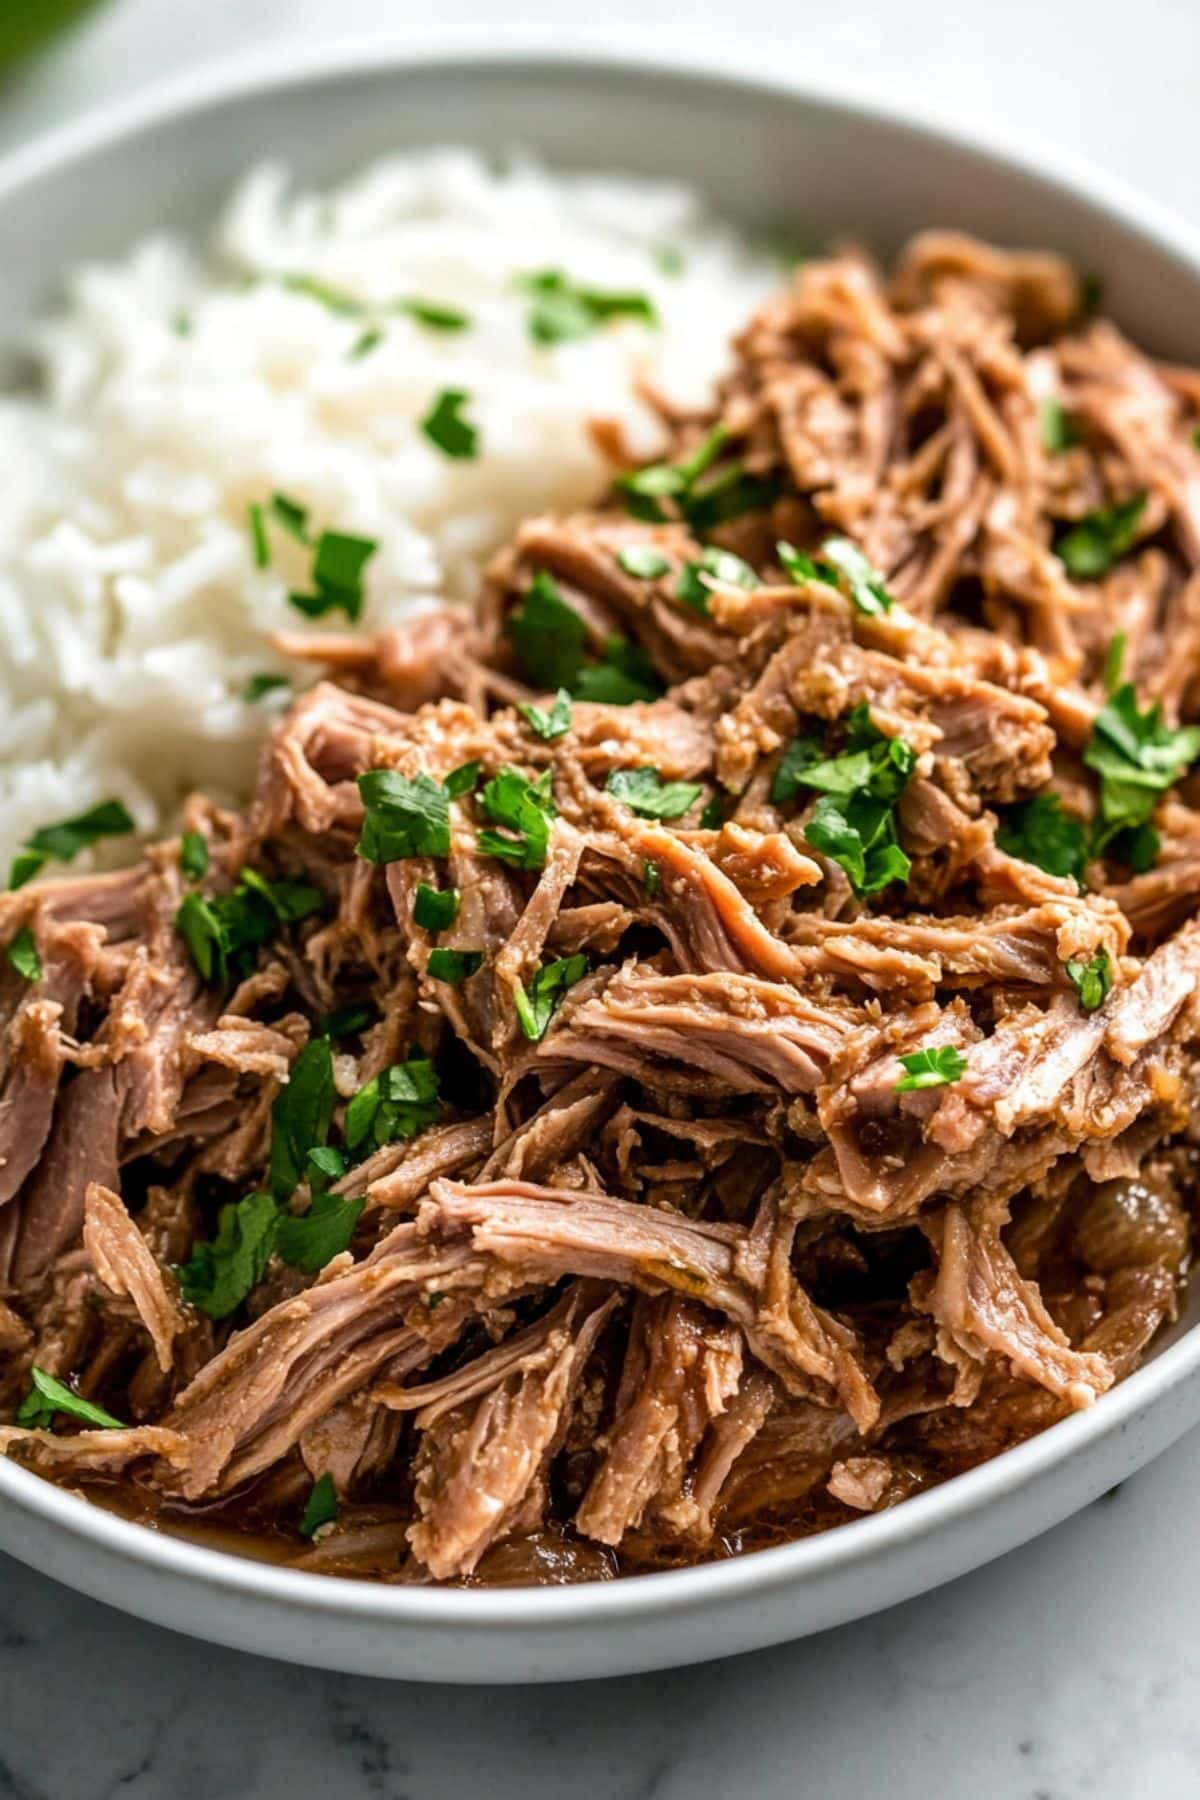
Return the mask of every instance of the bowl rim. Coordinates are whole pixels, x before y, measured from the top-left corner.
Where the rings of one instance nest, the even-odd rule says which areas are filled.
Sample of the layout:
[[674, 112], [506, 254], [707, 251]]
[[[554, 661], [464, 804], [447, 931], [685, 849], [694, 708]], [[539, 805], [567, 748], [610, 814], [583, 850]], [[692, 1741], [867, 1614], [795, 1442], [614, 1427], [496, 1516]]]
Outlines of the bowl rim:
[[[0, 1499], [117, 1559], [220, 1593], [347, 1621], [501, 1632], [514, 1628], [584, 1626], [654, 1616], [675, 1617], [885, 1559], [901, 1543], [915, 1544], [1036, 1484], [1050, 1470], [1129, 1426], [1200, 1369], [1200, 1326], [1190, 1328], [1090, 1408], [1060, 1421], [1017, 1447], [896, 1507], [778, 1547], [668, 1571], [557, 1588], [463, 1589], [396, 1585], [298, 1570], [196, 1543], [120, 1517], [0, 1455]], [[0, 210], [26, 186], [69, 170], [88, 156], [177, 120], [288, 90], [436, 70], [471, 76], [517, 72], [548, 76], [567, 71], [614, 80], [650, 77], [678, 87], [705, 85], [886, 125], [958, 155], [967, 154], [1039, 183], [1098, 213], [1179, 263], [1200, 283], [1200, 234], [1173, 210], [1072, 152], [926, 104], [904, 101], [867, 81], [824, 68], [786, 75], [751, 53], [701, 40], [666, 57], [644, 32], [614, 50], [608, 36], [577, 29], [551, 44], [538, 32], [448, 33], [416, 46], [318, 40], [297, 49], [217, 61], [90, 110], [0, 157]]]

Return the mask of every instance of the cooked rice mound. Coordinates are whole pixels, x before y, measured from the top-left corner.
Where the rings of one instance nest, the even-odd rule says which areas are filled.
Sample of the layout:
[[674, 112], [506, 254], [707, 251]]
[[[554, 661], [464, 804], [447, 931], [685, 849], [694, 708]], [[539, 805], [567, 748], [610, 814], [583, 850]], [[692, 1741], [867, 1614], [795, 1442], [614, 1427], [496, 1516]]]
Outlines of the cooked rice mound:
[[[37, 883], [5, 897], [4, 940], [31, 932], [42, 979], [6, 967], [0, 1211], [0, 1329], [8, 1454], [139, 1518], [238, 1532], [307, 1568], [395, 1581], [568, 1582], [721, 1557], [804, 1535], [898, 1503], [1101, 1399], [1174, 1318], [1192, 1241], [1200, 955], [1200, 577], [1200, 375], [1155, 363], [1087, 309], [1064, 263], [933, 233], [911, 243], [891, 278], [854, 250], [808, 265], [746, 325], [714, 413], [665, 413], [666, 463], [622, 470], [600, 508], [527, 518], [492, 563], [478, 616], [439, 610], [354, 645], [314, 633], [295, 653], [325, 670], [273, 729], [246, 812], [191, 798], [183, 822], [209, 865], [185, 876], [176, 839], [129, 871]], [[37, 1368], [121, 1422], [110, 1427], [26, 1397]], [[234, 894], [262, 927], [236, 950], [203, 922], [234, 918]]]

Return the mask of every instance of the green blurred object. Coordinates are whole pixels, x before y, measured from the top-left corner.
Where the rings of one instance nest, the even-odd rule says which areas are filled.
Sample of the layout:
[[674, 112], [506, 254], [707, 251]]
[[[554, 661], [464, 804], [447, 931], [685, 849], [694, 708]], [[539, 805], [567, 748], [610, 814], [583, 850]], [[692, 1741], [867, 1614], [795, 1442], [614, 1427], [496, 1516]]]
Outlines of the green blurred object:
[[49, 39], [90, 10], [97, 0], [0, 0], [0, 73], [7, 72], [11, 64], [47, 43]]

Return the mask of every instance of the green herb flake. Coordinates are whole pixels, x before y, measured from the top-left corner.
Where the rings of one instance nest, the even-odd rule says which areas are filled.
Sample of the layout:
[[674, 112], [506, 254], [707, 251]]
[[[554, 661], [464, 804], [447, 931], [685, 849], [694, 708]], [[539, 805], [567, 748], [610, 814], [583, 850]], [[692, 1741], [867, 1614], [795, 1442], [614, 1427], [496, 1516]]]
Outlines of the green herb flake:
[[270, 693], [290, 688], [289, 679], [282, 675], [269, 672], [259, 672], [252, 675], [247, 681], [240, 695], [244, 703], [255, 704]]
[[454, 888], [439, 890], [422, 881], [418, 886], [414, 900], [412, 911], [413, 920], [421, 928], [431, 933], [437, 933], [451, 926], [458, 915], [460, 904], [460, 893]]
[[[120, 800], [108, 800], [75, 817], [37, 830], [25, 842], [25, 855], [14, 862], [12, 886], [17, 887], [37, 873], [45, 861], [52, 858], [66, 862], [105, 837], [127, 835], [135, 830], [134, 820]], [[27, 866], [27, 871], [18, 868], [19, 863]]]
[[573, 687], [583, 664], [587, 634], [583, 620], [563, 599], [556, 583], [547, 572], [540, 570], [534, 574], [528, 591], [507, 624], [523, 671], [533, 684], [547, 691]]
[[543, 741], [552, 741], [566, 734], [571, 729], [571, 696], [567, 689], [559, 688], [552, 707], [548, 712], [531, 703], [519, 703], [517, 709], [536, 736]]
[[345, 1115], [344, 1132], [347, 1148], [361, 1157], [389, 1142], [411, 1139], [436, 1121], [439, 1111], [439, 1087], [436, 1071], [428, 1058], [418, 1056], [388, 1068], [358, 1091], [349, 1102]]
[[316, 302], [335, 315], [343, 317], [361, 317], [367, 310], [365, 303], [348, 293], [312, 275], [303, 273], [289, 273], [281, 276], [281, 284], [288, 291]]
[[666, 821], [679, 818], [696, 803], [703, 791], [701, 783], [681, 781], [663, 781], [656, 767], [646, 767], [612, 770], [607, 781], [605, 790], [639, 816]]
[[883, 577], [861, 550], [847, 538], [833, 537], [822, 542], [821, 553], [824, 562], [831, 566], [843, 580], [850, 598], [858, 610], [865, 615], [887, 614], [894, 603], [893, 597], [886, 588]]
[[261, 503], [256, 502], [249, 504], [248, 513], [249, 523], [254, 553], [255, 566], [260, 569], [268, 568], [270, 560], [270, 552], [266, 526], [265, 508]]
[[372, 770], [358, 776], [358, 788], [364, 804], [364, 821], [357, 848], [364, 860], [381, 865], [413, 856], [446, 856], [450, 849], [449, 797], [445, 787], [422, 770], [412, 779], [392, 770]]
[[13, 860], [10, 871], [9, 886], [11, 890], [17, 890], [40, 873], [48, 858], [36, 852], [24, 851], [18, 853]]
[[301, 1536], [311, 1541], [322, 1528], [336, 1521], [338, 1514], [338, 1499], [332, 1476], [326, 1471], [314, 1484], [309, 1495], [298, 1529]]
[[698, 560], [689, 562], [682, 569], [676, 591], [677, 597], [700, 612], [708, 613], [710, 595], [714, 587], [737, 587], [750, 592], [759, 585], [757, 574], [745, 561], [731, 552], [709, 546]]
[[567, 990], [587, 972], [587, 958], [582, 952], [540, 968], [526, 989], [518, 986], [514, 990], [514, 1003], [523, 1034], [531, 1041], [538, 1041], [543, 1037], [555, 1012]]
[[269, 510], [276, 523], [298, 542], [308, 546], [308, 509], [303, 505], [276, 491], [272, 496], [269, 505]]
[[1127, 634], [1123, 631], [1119, 631], [1114, 634], [1107, 647], [1103, 669], [1103, 679], [1106, 692], [1111, 697], [1121, 684], [1122, 673], [1127, 643]]
[[32, 1387], [20, 1406], [16, 1416], [17, 1425], [26, 1429], [48, 1429], [59, 1412], [86, 1423], [104, 1429], [125, 1429], [123, 1422], [95, 1404], [84, 1399], [63, 1383], [35, 1365], [30, 1372]]
[[649, 860], [644, 860], [643, 865], [643, 885], [646, 892], [651, 897], [655, 896], [661, 891], [662, 881], [661, 873], [657, 865]]
[[631, 319], [650, 328], [657, 328], [660, 321], [652, 301], [644, 294], [603, 290], [575, 283], [560, 270], [550, 269], [517, 278], [517, 288], [529, 297], [530, 303], [526, 322], [530, 337], [537, 345], [548, 346], [585, 339], [615, 319]]
[[816, 561], [809, 553], [800, 550], [785, 540], [779, 540], [775, 545], [777, 558], [788, 577], [796, 585], [815, 580], [835, 587], [839, 586], [838, 573], [832, 566]]
[[1072, 877], [1083, 887], [1089, 854], [1088, 835], [1085, 825], [1080, 819], [1064, 811], [1058, 794], [1043, 793], [1019, 804], [1000, 809], [1000, 822], [996, 837], [997, 846], [1006, 853], [1059, 877]]
[[362, 574], [366, 563], [379, 547], [375, 540], [340, 532], [324, 531], [317, 540], [311, 572], [312, 592], [289, 592], [289, 603], [308, 617], [319, 617], [333, 610], [341, 609], [353, 623], [361, 616], [363, 597]]
[[894, 881], [906, 879], [912, 865], [895, 838], [895, 807], [915, 768], [915, 754], [904, 740], [888, 737], [875, 727], [866, 704], [854, 708], [846, 723], [844, 750], [836, 757], [825, 756], [819, 738], [799, 739], [789, 746], [775, 772], [770, 793], [773, 804], [787, 804], [805, 787], [822, 794], [804, 831], [809, 843], [843, 868], [859, 898], [876, 893]]
[[292, 1066], [289, 1078], [272, 1105], [272, 1130], [268, 1182], [272, 1197], [281, 1202], [289, 1200], [305, 1175], [309, 1152], [326, 1144], [337, 1097], [329, 1039], [317, 1037], [303, 1047]]
[[658, 579], [670, 573], [672, 566], [671, 560], [653, 544], [631, 544], [622, 547], [617, 553], [617, 561], [622, 570], [635, 579], [648, 580]]
[[363, 331], [353, 344], [348, 354], [348, 361], [361, 361], [368, 357], [384, 341], [385, 333], [379, 326], [372, 326]]
[[1061, 536], [1056, 545], [1057, 554], [1070, 575], [1078, 579], [1093, 579], [1107, 574], [1118, 560], [1133, 547], [1146, 501], [1144, 492], [1128, 500], [1087, 514]]
[[470, 396], [464, 389], [445, 389], [438, 394], [421, 423], [421, 430], [429, 441], [448, 458], [455, 460], [472, 460], [478, 456], [478, 430], [463, 414], [462, 409], [470, 402]]
[[430, 977], [451, 986], [459, 986], [481, 967], [484, 959], [481, 951], [444, 948], [431, 949], [427, 964], [427, 972]]
[[392, 310], [407, 316], [428, 329], [444, 333], [456, 333], [468, 329], [472, 322], [470, 315], [456, 308], [428, 300], [416, 298], [405, 298], [393, 303]]
[[198, 1310], [219, 1321], [233, 1314], [263, 1277], [273, 1248], [279, 1215], [277, 1205], [269, 1194], [255, 1193], [221, 1208], [215, 1239], [194, 1245], [191, 1258], [179, 1268], [180, 1283], [185, 1296]]
[[1200, 448], [1200, 424], [1192, 429], [1191, 436], [1191, 441], [1194, 447]]
[[182, 835], [180, 843], [179, 866], [181, 871], [186, 878], [193, 881], [202, 879], [209, 867], [209, 850], [207, 840], [202, 833], [195, 831], [185, 831]]
[[1092, 1013], [1101, 1007], [1112, 988], [1113, 976], [1111, 960], [1107, 951], [1103, 949], [1086, 962], [1076, 959], [1069, 960], [1065, 965], [1065, 972], [1078, 994], [1080, 1006], [1083, 1012]]
[[232, 973], [244, 973], [253, 965], [253, 952], [273, 938], [282, 925], [294, 923], [323, 909], [325, 901], [320, 889], [293, 881], [269, 882], [254, 870], [243, 868], [239, 883], [227, 894], [209, 897], [193, 892], [186, 895], [175, 915], [175, 926], [183, 938], [204, 981], [225, 980]]
[[1200, 752], [1200, 724], [1173, 729], [1165, 725], [1161, 703], [1156, 703], [1144, 713], [1139, 711], [1135, 689], [1127, 682], [1114, 693], [1096, 717], [1090, 741], [1083, 752], [1083, 762], [1100, 775], [1100, 820], [1095, 836], [1095, 852], [1100, 853], [1122, 833], [1148, 824], [1159, 795], [1170, 789]]
[[26, 923], [16, 933], [7, 947], [6, 959], [10, 967], [27, 982], [35, 983], [42, 979], [43, 970], [32, 927]]
[[481, 766], [479, 760], [475, 759], [459, 765], [446, 776], [443, 785], [448, 798], [455, 799], [471, 794], [477, 785]]
[[1078, 433], [1068, 413], [1057, 398], [1047, 397], [1041, 404], [1038, 415], [1040, 443], [1048, 455], [1059, 455], [1079, 442]]
[[959, 1080], [967, 1069], [967, 1058], [954, 1046], [934, 1046], [900, 1056], [898, 1060], [907, 1073], [893, 1085], [896, 1093], [920, 1091], [951, 1084]]
[[361, 1003], [334, 1010], [322, 1016], [317, 1023], [318, 1035], [335, 1040], [360, 1033], [371, 1025], [376, 1015], [372, 1006]]
[[480, 791], [479, 804], [487, 817], [514, 835], [507, 837], [487, 828], [478, 833], [478, 847], [481, 853], [507, 861], [519, 868], [533, 870], [542, 868], [545, 863], [551, 825], [558, 812], [552, 796], [553, 769], [547, 768], [535, 781], [531, 781], [512, 765], [505, 765]]
[[[365, 1196], [354, 1199], [347, 1199], [328, 1192], [316, 1192], [306, 1213], [300, 1214], [281, 1212], [277, 1222], [275, 1248], [282, 1261], [311, 1275], [317, 1274], [336, 1256], [345, 1252], [350, 1246], [357, 1223], [365, 1204]], [[327, 1173], [318, 1162], [315, 1166], [316, 1172], [324, 1177]], [[342, 1162], [339, 1152], [331, 1152]]]

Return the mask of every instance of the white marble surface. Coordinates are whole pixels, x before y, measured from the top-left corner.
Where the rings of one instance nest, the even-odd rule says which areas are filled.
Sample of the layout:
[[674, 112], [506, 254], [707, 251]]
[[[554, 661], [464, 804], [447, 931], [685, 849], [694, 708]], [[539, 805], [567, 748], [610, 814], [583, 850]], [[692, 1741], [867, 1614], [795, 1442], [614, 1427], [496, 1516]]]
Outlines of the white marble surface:
[[[1077, 1520], [976, 1575], [885, 1615], [790, 1648], [697, 1670], [573, 1688], [488, 1691], [407, 1688], [292, 1670], [177, 1638], [109, 1612], [0, 1557], [0, 1800], [309, 1800], [464, 1800], [534, 1800], [571, 1793], [585, 1800], [767, 1800], [883, 1794], [890, 1800], [1167, 1800], [1200, 1794], [1200, 1560], [1195, 1547], [1200, 1438], [1197, 1434]], [[672, 41], [757, 36], [797, 62], [846, 68], [932, 102], [1055, 139], [1104, 163], [1193, 215], [1200, 206], [1194, 153], [1200, 5], [1191, 0], [844, 0], [825, 8], [779, 0], [605, 0], [604, 20]], [[116, 0], [34, 70], [0, 90], [0, 148], [82, 108], [199, 62], [309, 36], [395, 42], [456, 28], [483, 34], [513, 20], [565, 42], [583, 11], [556, 0], [444, 0], [421, 15], [394, 0]]]

